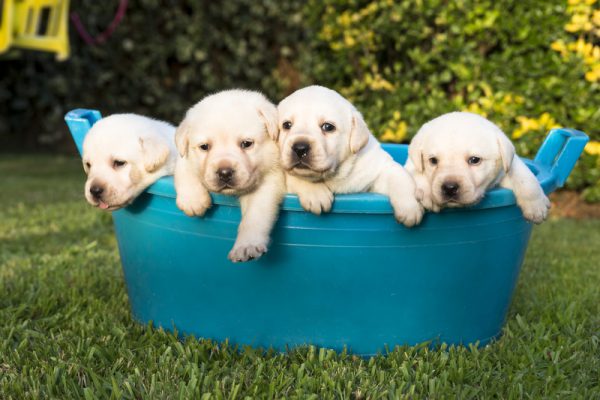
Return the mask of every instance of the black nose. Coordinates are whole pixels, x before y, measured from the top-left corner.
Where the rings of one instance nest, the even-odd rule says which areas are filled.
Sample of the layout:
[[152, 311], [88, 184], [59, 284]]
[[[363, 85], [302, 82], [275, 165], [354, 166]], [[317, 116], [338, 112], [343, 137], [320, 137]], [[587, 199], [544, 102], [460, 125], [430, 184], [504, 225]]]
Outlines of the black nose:
[[217, 175], [219, 176], [219, 180], [223, 183], [229, 183], [232, 179], [234, 174], [234, 170], [231, 168], [221, 168], [217, 170]]
[[445, 196], [449, 198], [452, 198], [456, 196], [460, 187], [458, 183], [454, 182], [444, 182], [442, 185], [442, 191]]
[[93, 197], [97, 199], [101, 197], [102, 193], [104, 192], [104, 188], [100, 186], [94, 185], [95, 186], [91, 186], [89, 190]]
[[292, 149], [299, 158], [303, 158], [307, 156], [310, 150], [310, 146], [308, 143], [304, 142], [297, 142], [292, 145]]

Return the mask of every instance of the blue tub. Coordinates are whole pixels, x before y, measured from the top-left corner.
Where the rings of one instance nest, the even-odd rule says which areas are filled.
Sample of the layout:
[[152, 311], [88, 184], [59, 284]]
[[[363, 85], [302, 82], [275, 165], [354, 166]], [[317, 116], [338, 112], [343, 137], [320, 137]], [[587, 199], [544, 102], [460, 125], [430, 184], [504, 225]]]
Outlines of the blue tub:
[[[165, 177], [150, 187], [131, 206], [112, 213], [133, 316], [140, 321], [215, 340], [279, 350], [310, 344], [367, 356], [404, 344], [411, 345], [430, 340], [452, 344], [487, 343], [501, 333], [533, 226], [524, 220], [511, 190], [493, 189], [478, 206], [466, 209], [449, 209], [437, 214], [428, 213], [419, 227], [409, 229], [396, 222], [386, 196], [371, 194], [337, 195], [331, 213], [319, 217], [303, 211], [295, 195], [287, 195], [274, 231], [269, 252], [257, 261], [240, 264], [230, 263], [226, 257], [234, 242], [241, 211], [235, 198], [213, 193], [213, 206], [203, 218], [188, 218], [177, 208], [172, 177]], [[571, 129], [555, 129], [550, 132], [534, 161], [526, 160], [547, 193], [563, 185], [588, 140], [585, 134]], [[78, 109], [67, 113], [66, 120], [79, 151], [86, 133], [101, 116], [98, 111]], [[397, 161], [404, 162], [408, 153], [406, 145], [383, 145]]]

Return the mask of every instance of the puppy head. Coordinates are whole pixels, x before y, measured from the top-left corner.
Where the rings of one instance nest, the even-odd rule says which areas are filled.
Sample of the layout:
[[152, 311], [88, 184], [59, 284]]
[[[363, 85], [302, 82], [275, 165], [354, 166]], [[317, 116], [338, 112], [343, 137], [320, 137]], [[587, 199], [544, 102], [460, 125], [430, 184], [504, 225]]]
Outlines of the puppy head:
[[340, 164], [359, 151], [366, 145], [371, 135], [362, 116], [352, 104], [335, 91], [319, 86], [309, 86], [295, 92], [280, 102], [278, 106], [279, 122], [279, 144], [283, 166], [285, 170], [294, 175], [315, 181], [327, 179], [335, 174]]
[[191, 108], [177, 130], [176, 143], [180, 155], [190, 161], [190, 165], [199, 176], [209, 191], [240, 195], [254, 190], [267, 171], [277, 167], [279, 160], [277, 146], [275, 142], [278, 133], [277, 124], [277, 109], [261, 93], [236, 89], [224, 91], [208, 96]]
[[170, 149], [166, 140], [162, 140], [158, 130], [173, 132], [175, 128], [164, 122], [158, 121], [132, 114], [118, 114], [101, 119], [90, 129], [84, 141], [82, 162], [87, 176], [85, 187], [85, 197], [90, 204], [104, 210], [113, 211], [129, 204], [151, 183], [150, 176], [164, 166], [170, 156]]
[[509, 170], [515, 151], [511, 142], [497, 126], [488, 120], [478, 115], [465, 112], [453, 112], [441, 116], [423, 125], [414, 138], [409, 148], [409, 157], [415, 166], [416, 172], [426, 176], [430, 185], [434, 203], [442, 207], [447, 206], [451, 207], [472, 205], [480, 201], [489, 187], [497, 182], [503, 173]]

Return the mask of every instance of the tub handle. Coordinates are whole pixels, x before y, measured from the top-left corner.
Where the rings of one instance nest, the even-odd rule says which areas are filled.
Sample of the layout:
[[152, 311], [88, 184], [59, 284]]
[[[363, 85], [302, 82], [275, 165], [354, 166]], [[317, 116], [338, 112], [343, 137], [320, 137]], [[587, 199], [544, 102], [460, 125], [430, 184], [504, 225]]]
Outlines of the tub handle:
[[89, 130], [96, 122], [102, 118], [101, 114], [98, 110], [80, 109], [76, 109], [69, 112], [65, 115], [65, 119], [80, 155], [82, 155], [82, 148], [84, 139]]
[[563, 128], [559, 128], [551, 130], [542, 144], [535, 157], [534, 162], [548, 171], [553, 178], [553, 184], [549, 191], [562, 187], [570, 174], [582, 152], [589, 138], [585, 133], [573, 129]]

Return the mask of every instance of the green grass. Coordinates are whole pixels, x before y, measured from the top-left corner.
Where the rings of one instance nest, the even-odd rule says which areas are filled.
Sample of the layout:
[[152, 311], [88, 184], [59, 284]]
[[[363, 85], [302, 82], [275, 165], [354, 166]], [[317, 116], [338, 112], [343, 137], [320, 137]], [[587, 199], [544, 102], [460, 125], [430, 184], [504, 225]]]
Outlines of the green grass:
[[552, 220], [535, 229], [503, 337], [485, 348], [397, 348], [388, 355], [365, 359], [316, 348], [302, 348], [285, 355], [244, 349], [238, 353], [225, 343], [188, 339], [181, 342], [172, 334], [132, 322], [109, 215], [88, 207], [82, 195], [84, 177], [78, 159], [43, 156], [1, 156], [0, 171], [0, 399], [77, 398], [283, 398], [565, 398], [600, 399], [600, 221]]

